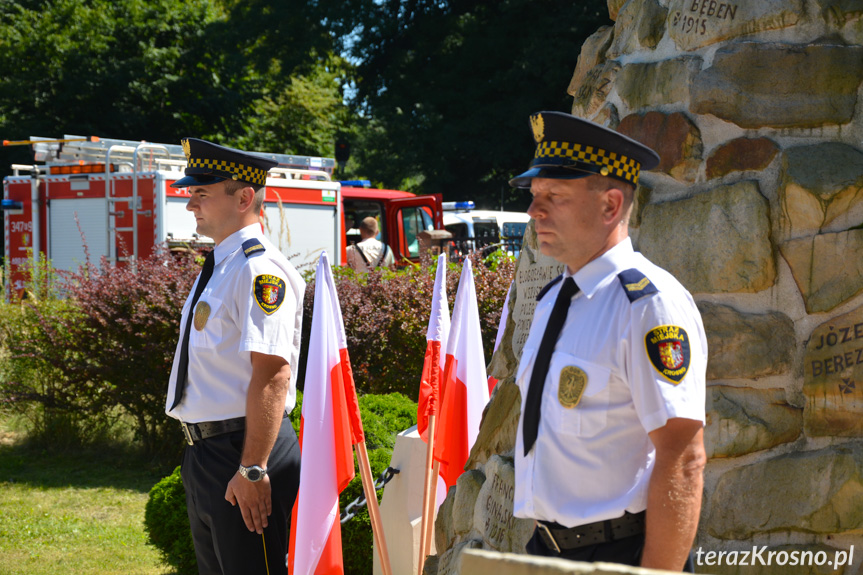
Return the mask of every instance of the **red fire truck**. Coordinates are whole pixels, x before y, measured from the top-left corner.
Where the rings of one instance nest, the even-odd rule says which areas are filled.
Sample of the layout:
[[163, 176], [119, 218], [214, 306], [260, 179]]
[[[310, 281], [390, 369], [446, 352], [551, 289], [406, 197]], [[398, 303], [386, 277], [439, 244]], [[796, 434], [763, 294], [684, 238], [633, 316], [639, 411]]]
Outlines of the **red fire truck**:
[[[149, 256], [158, 245], [204, 247], [213, 241], [195, 233], [195, 219], [185, 208], [189, 195], [187, 190], [173, 188], [169, 185], [181, 177], [187, 160], [180, 145], [67, 136], [58, 140], [33, 137], [29, 141], [34, 151], [34, 165], [12, 165], [13, 174], [4, 178], [3, 208], [7, 296], [20, 293], [26, 280], [22, 267], [32, 254], [50, 259], [53, 269], [71, 270], [85, 263], [85, 245], [91, 262], [98, 263], [103, 256], [110, 262], [126, 262]], [[326, 158], [263, 153], [280, 164], [269, 172], [262, 217], [264, 232], [299, 269], [313, 265], [322, 250], [326, 250], [336, 265], [345, 262], [345, 246], [359, 238], [355, 231], [363, 217], [372, 216], [380, 221], [381, 237], [392, 249], [397, 262], [418, 261], [420, 231], [443, 228], [441, 195], [416, 196], [407, 192], [347, 186], [331, 179], [336, 161]]]

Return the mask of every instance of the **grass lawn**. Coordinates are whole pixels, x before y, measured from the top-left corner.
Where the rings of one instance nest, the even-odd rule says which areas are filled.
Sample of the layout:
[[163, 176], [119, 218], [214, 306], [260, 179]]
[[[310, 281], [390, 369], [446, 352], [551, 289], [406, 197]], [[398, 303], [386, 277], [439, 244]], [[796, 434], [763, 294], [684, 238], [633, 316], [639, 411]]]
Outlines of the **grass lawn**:
[[157, 549], [148, 545], [143, 523], [144, 509], [149, 490], [165, 473], [120, 450], [108, 449], [79, 451], [43, 450], [24, 445], [16, 434], [5, 428], [0, 420], [0, 575], [103, 575], [112, 574], [135, 575], [169, 575], [172, 569], [160, 563]]

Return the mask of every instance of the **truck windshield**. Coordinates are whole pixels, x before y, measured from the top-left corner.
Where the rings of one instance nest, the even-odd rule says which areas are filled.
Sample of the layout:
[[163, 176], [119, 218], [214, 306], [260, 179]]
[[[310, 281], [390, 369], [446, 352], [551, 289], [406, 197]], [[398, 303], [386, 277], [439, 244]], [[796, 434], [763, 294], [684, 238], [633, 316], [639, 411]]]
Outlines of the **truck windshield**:
[[402, 225], [404, 230], [406, 245], [408, 253], [408, 257], [415, 257], [419, 256], [419, 245], [418, 234], [423, 231], [429, 231], [434, 229], [434, 224], [429, 214], [421, 207], [412, 207], [401, 210]]
[[377, 220], [379, 231], [376, 238], [380, 241], [389, 241], [385, 233], [385, 225], [383, 225], [383, 207], [380, 202], [365, 200], [346, 200], [343, 201], [344, 217], [344, 227], [346, 234], [346, 245], [351, 245], [360, 241], [359, 226], [363, 219], [367, 217], [373, 217]]

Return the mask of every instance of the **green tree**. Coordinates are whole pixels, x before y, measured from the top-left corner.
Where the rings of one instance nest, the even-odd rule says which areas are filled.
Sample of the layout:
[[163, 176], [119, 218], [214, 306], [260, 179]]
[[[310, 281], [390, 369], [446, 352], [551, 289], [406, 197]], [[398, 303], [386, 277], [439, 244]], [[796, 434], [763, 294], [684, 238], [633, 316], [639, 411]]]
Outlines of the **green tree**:
[[4, 133], [20, 140], [29, 135], [57, 135], [61, 132], [159, 141], [173, 138], [177, 131], [210, 132], [227, 128], [222, 119], [229, 118], [241, 96], [238, 79], [224, 69], [224, 59], [209, 51], [206, 31], [221, 15], [213, 0], [190, 0], [181, 4], [164, 0], [59, 0], [52, 2], [3, 2], [0, 6], [0, 43], [4, 50], [0, 62], [0, 124]]
[[[342, 79], [347, 72], [347, 64], [340, 58], [332, 56], [302, 66], [303, 71], [288, 75], [286, 81], [275, 71], [271, 75], [279, 80], [272, 81], [260, 97], [254, 101], [245, 134], [236, 143], [241, 147], [291, 154], [332, 157], [334, 153], [334, 143], [338, 134], [345, 131], [352, 121], [349, 108], [344, 104], [342, 92]], [[276, 70], [280, 67], [274, 64]]]
[[[4, 139], [19, 140], [34, 135], [57, 137], [70, 134], [173, 143], [190, 134], [230, 145], [247, 145], [253, 149], [330, 156], [334, 153], [334, 133], [348, 121], [338, 79], [348, 67], [332, 54], [333, 39], [325, 32], [311, 3], [308, 8], [263, 0], [190, 0], [180, 3], [167, 0], [28, 0], [16, 2], [0, 1], [0, 130]], [[27, 147], [0, 152], [1, 164], [33, 161]]]
[[372, 121], [363, 135], [363, 142], [353, 148], [368, 175], [388, 183], [413, 183], [415, 191], [444, 194], [445, 199], [473, 199], [488, 206], [498, 206], [503, 196], [507, 206], [522, 207], [527, 203], [523, 193], [509, 191], [507, 180], [526, 168], [534, 148], [527, 122], [530, 113], [543, 109], [568, 110], [572, 101], [565, 91], [584, 40], [603, 24], [610, 24], [605, 0], [574, 2], [570, 0], [501, 0], [493, 3], [474, 0], [346, 0], [330, 7], [334, 32], [358, 62], [355, 103]]

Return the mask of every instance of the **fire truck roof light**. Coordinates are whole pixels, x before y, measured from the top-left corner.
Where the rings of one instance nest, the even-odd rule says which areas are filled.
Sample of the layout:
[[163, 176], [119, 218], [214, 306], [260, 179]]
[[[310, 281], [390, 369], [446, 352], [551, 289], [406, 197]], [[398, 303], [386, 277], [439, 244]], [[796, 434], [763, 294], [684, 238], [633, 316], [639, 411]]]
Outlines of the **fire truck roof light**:
[[117, 165], [112, 163], [107, 171], [105, 163], [87, 163], [81, 160], [80, 159], [77, 165], [70, 165], [52, 166], [48, 172], [52, 175], [64, 175], [77, 174], [94, 173], [117, 172]]
[[356, 187], [369, 188], [371, 185], [370, 180], [342, 180], [338, 182], [343, 186]]
[[443, 202], [442, 204], [443, 210], [447, 211], [464, 210], [470, 210], [475, 208], [475, 203], [472, 201], [460, 201], [456, 202]]

